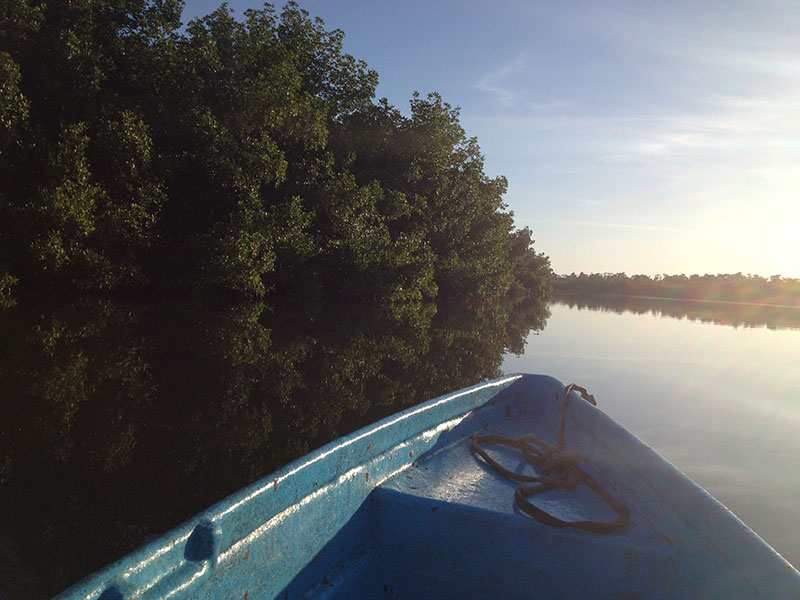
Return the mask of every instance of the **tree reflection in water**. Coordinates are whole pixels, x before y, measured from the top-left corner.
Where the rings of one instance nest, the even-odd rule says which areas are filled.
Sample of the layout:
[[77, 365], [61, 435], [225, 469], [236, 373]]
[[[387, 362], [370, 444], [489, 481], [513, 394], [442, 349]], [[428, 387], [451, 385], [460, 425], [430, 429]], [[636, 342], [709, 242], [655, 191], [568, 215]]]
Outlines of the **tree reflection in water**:
[[519, 352], [530, 329], [543, 329], [548, 313], [544, 300], [520, 301], [506, 307], [429, 307], [434, 316], [409, 324], [365, 306], [318, 307], [314, 310], [260, 304], [212, 307], [178, 301], [132, 303], [100, 298], [82, 298], [54, 303], [22, 301], [0, 313], [0, 395], [5, 413], [0, 429], [0, 594], [31, 598], [49, 596], [206, 508], [223, 497], [319, 446], [390, 413], [432, 397], [497, 375], [504, 350]]
[[556, 294], [553, 298], [554, 302], [564, 304], [572, 308], [614, 312], [620, 314], [627, 312], [641, 315], [645, 314], [704, 322], [737, 327], [765, 327], [769, 329], [800, 329], [800, 307], [780, 306], [765, 304], [754, 304], [731, 302], [688, 300], [646, 297], [607, 295]]

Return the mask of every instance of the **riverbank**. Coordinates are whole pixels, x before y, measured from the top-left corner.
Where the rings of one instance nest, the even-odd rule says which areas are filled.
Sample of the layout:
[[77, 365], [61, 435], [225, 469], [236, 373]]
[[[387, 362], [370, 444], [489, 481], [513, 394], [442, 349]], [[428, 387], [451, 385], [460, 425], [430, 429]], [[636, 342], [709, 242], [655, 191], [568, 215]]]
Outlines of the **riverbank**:
[[569, 275], [557, 275], [553, 277], [554, 292], [561, 293], [640, 297], [647, 298], [751, 304], [791, 307], [800, 307], [800, 279], [788, 278], [777, 275], [766, 278], [755, 275], [732, 274], [702, 275], [657, 275], [652, 277], [645, 275], [628, 276], [624, 273], [578, 274], [573, 273]]

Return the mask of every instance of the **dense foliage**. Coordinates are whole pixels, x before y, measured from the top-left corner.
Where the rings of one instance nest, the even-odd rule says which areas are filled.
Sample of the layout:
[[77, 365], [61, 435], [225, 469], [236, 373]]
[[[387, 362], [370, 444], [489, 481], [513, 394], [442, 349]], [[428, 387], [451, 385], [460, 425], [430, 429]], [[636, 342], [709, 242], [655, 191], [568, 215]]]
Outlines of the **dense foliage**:
[[226, 6], [181, 28], [181, 0], [72, 0], [68, 2], [0, 0], [0, 298], [15, 284], [22, 288], [61, 285], [82, 290], [156, 290], [180, 293], [222, 293], [239, 297], [282, 297], [313, 304], [330, 294], [386, 306], [395, 318], [416, 325], [430, 321], [430, 301], [461, 306], [501, 304], [509, 298], [541, 298], [546, 294], [550, 270], [547, 258], [533, 250], [530, 230], [516, 230], [503, 202], [505, 178], [487, 178], [477, 141], [466, 136], [456, 110], [435, 94], [412, 97], [409, 117], [374, 96], [378, 74], [342, 51], [343, 32], [327, 30], [292, 1], [279, 13], [270, 6], [245, 12], [244, 21], [237, 21]]
[[628, 276], [624, 273], [580, 274], [572, 274], [553, 277], [556, 292], [586, 294], [616, 294], [696, 300], [722, 301], [793, 306], [800, 306], [800, 280], [782, 277], [778, 275], [766, 278], [755, 275], [732, 274], [679, 275], [658, 275], [651, 277], [643, 274]]
[[[503, 202], [506, 180], [485, 175], [479, 147], [460, 126], [458, 111], [437, 95], [413, 96], [407, 115], [375, 97], [376, 73], [342, 51], [342, 31], [328, 31], [293, 2], [279, 12], [267, 5], [237, 21], [226, 7], [182, 27], [182, 0], [0, 0], [0, 307], [0, 395], [5, 418], [0, 427], [0, 509], [0, 597], [45, 598], [226, 495], [314, 447], [399, 408], [498, 374], [504, 351], [521, 352], [528, 331], [544, 327], [550, 271], [548, 258], [534, 251], [529, 229], [516, 230]], [[41, 289], [155, 295], [155, 302], [81, 293], [42, 304]]]

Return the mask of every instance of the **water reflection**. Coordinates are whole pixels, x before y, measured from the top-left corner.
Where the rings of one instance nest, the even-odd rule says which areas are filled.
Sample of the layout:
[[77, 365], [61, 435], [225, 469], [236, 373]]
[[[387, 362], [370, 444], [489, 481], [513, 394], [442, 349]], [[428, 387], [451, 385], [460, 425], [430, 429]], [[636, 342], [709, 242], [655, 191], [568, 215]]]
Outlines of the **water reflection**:
[[56, 303], [25, 301], [0, 313], [0, 392], [4, 414], [0, 434], [0, 597], [36, 598], [49, 596], [198, 512], [228, 494], [313, 449], [382, 416], [441, 393], [498, 375], [504, 349], [521, 349], [529, 330], [543, 328], [548, 312], [542, 303], [524, 302], [504, 307], [440, 307], [435, 316], [410, 324], [364, 306], [321, 307], [314, 311], [262, 305], [210, 307], [177, 301], [154, 304], [82, 298]]
[[685, 300], [662, 298], [618, 296], [558, 295], [553, 298], [556, 303], [564, 304], [572, 308], [614, 312], [620, 314], [627, 312], [640, 315], [648, 314], [659, 317], [684, 318], [695, 321], [740, 327], [765, 327], [769, 329], [800, 329], [800, 307], [736, 303]]
[[556, 298], [546, 330], [529, 338], [523, 356], [507, 356], [502, 368], [507, 372], [536, 372], [550, 374], [563, 381], [575, 381], [591, 389], [601, 409], [656, 450], [722, 502], [794, 565], [800, 566], [800, 541], [797, 536], [800, 481], [796, 467], [800, 459], [798, 390], [800, 386], [800, 333], [798, 309], [613, 297], [582, 298], [573, 296]]

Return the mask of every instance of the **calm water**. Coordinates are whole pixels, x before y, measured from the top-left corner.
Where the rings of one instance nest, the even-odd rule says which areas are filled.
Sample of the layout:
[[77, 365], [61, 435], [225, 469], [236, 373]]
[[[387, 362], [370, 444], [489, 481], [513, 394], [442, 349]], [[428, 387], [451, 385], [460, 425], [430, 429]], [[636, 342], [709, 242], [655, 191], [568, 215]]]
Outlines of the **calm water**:
[[636, 299], [567, 297], [554, 301], [545, 331], [528, 337], [524, 355], [505, 358], [503, 371], [547, 373], [567, 382], [578, 382], [594, 393], [601, 408], [704, 487], [796, 566], [800, 566], [800, 359], [800, 309]]
[[[611, 298], [562, 301], [546, 306], [521, 301], [510, 313], [490, 307], [440, 307], [433, 318], [400, 319], [379, 307], [335, 306], [311, 297], [302, 307], [255, 305], [218, 307], [166, 300], [154, 303], [87, 298], [24, 301], [0, 315], [0, 600], [46, 598], [185, 520], [234, 491], [335, 438], [409, 405], [508, 371], [540, 372], [585, 385], [597, 395], [602, 408], [707, 488], [795, 564], [800, 563], [800, 476], [795, 466], [800, 455], [800, 309]], [[504, 349], [520, 350], [528, 337], [524, 356], [503, 359]]]

